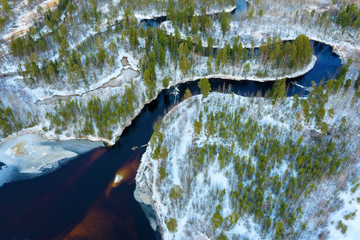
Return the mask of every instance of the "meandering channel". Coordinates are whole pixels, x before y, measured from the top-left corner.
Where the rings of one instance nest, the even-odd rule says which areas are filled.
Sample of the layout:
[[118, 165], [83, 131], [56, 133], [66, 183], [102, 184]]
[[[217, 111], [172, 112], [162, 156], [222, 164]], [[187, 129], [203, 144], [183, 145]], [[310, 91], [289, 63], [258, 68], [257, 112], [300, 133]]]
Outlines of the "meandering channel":
[[[180, 84], [176, 86], [179, 90], [179, 96], [172, 95], [173, 88], [161, 91], [157, 98], [143, 108], [141, 112], [124, 131], [116, 145], [111, 148], [101, 147], [72, 160], [53, 173], [29, 180], [7, 184], [0, 188], [0, 235], [2, 239], [73, 239], [77, 238], [130, 239], [161, 239], [159, 233], [153, 231], [140, 206], [134, 199], [133, 194], [135, 187], [134, 179], [137, 167], [145, 150], [144, 144], [148, 142], [153, 132], [152, 127], [155, 121], [171, 108], [184, 93], [185, 89], [189, 88], [195, 94], [199, 92], [196, 81]], [[311, 82], [327, 81], [335, 76], [341, 66], [341, 60], [332, 50], [330, 46], [317, 42], [312, 42], [314, 47], [314, 54], [317, 58], [314, 68], [304, 75], [293, 79], [288, 79], [288, 96], [309, 94], [307, 88], [311, 86]], [[262, 95], [272, 87], [273, 82], [237, 81], [221, 79], [210, 79], [213, 91], [232, 91], [237, 94], [248, 96]], [[246, 7], [246, 3], [238, 1], [237, 9]], [[150, 27], [158, 24], [149, 22]]]
[[[152, 134], [153, 123], [167, 111], [176, 101], [175, 96], [171, 94], [172, 88], [161, 92], [155, 100], [145, 106], [129, 127], [125, 129], [118, 143], [112, 148], [98, 148], [73, 160], [53, 173], [33, 179], [7, 184], [0, 188], [0, 234], [3, 238], [34, 239], [71, 238], [78, 236], [95, 237], [106, 233], [107, 239], [154, 239], [161, 237], [154, 233], [140, 207], [133, 197], [133, 193], [135, 186], [134, 179], [137, 165], [146, 147], [141, 147], [131, 150], [135, 146], [142, 146], [148, 142]], [[331, 47], [314, 41], [314, 53], [317, 57], [317, 61], [313, 69], [303, 76], [289, 80], [288, 97], [295, 94], [304, 95], [308, 93], [305, 89], [289, 83], [296, 81], [299, 85], [307, 87], [311, 86], [311, 81], [326, 81], [335, 76], [341, 66], [341, 62], [338, 56], [334, 54]], [[214, 91], [220, 90], [231, 91], [244, 96], [262, 95], [272, 87], [273, 82], [234, 81], [221, 79], [209, 79]], [[187, 87], [194, 93], [198, 93], [197, 80], [177, 85], [180, 92], [178, 96], [182, 96]], [[120, 169], [129, 176], [120, 182], [117, 187], [113, 187], [116, 173]]]

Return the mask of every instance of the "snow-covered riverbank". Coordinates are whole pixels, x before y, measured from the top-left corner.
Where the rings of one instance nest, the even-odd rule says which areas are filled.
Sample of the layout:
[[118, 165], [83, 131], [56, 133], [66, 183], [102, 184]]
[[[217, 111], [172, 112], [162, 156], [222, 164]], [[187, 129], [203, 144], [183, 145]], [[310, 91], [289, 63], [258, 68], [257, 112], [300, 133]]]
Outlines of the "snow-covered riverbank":
[[37, 133], [33, 132], [34, 133], [24, 133], [1, 143], [0, 144], [0, 163], [6, 164], [0, 168], [0, 186], [8, 182], [35, 177], [54, 171], [60, 166], [69, 160], [79, 155], [104, 145], [100, 142], [95, 142], [79, 140], [61, 141], [50, 141], [45, 139], [44, 137]]
[[[18, 92], [19, 98], [18, 100], [26, 98], [25, 103], [31, 106], [33, 112], [41, 115], [47, 112], [51, 112], [58, 100], [66, 101], [70, 99], [75, 99], [86, 104], [86, 101], [95, 96], [98, 96], [106, 99], [116, 94], [122, 93], [131, 82], [138, 86], [136, 90], [138, 96], [142, 96], [146, 92], [146, 88], [138, 73], [139, 71], [136, 59], [127, 53], [119, 54], [119, 59], [127, 59], [129, 65], [119, 67], [114, 73], [103, 79], [99, 82], [89, 86], [89, 89], [78, 89], [74, 91], [55, 90], [42, 88], [31, 89], [27, 87]], [[303, 68], [293, 73], [285, 74], [281, 71], [271, 71], [269, 77], [257, 77], [256, 72], [262, 65], [255, 61], [250, 61], [252, 66], [249, 72], [245, 73], [242, 69], [234, 72], [234, 68], [230, 67], [224, 67], [220, 73], [209, 73], [206, 66], [206, 58], [202, 57], [199, 58], [200, 62], [191, 71], [188, 75], [184, 76], [178, 68], [172, 64], [168, 65], [167, 70], [162, 70], [158, 69], [158, 75], [157, 94], [164, 88], [160, 82], [160, 80], [168, 75], [167, 72], [173, 72], [169, 88], [178, 84], [196, 80], [204, 77], [211, 78], [220, 78], [234, 80], [249, 80], [262, 82], [267, 81], [273, 81], [277, 79], [300, 77], [310, 71], [314, 66], [317, 60], [314, 55], [311, 62]], [[69, 126], [66, 132], [56, 135], [54, 131], [44, 132], [42, 129], [49, 126], [49, 121], [41, 117], [41, 121], [35, 128], [38, 131], [42, 132], [43, 135], [49, 139], [69, 140], [72, 139], [87, 139], [91, 141], [102, 141], [109, 145], [113, 145], [126, 127], [130, 125], [132, 120], [140, 113], [143, 106], [157, 97], [150, 99], [145, 99], [141, 98], [140, 106], [135, 110], [131, 118], [127, 119], [123, 122], [119, 122], [117, 129], [112, 129], [113, 133], [112, 140], [97, 136], [76, 136], [72, 130], [74, 126]], [[8, 81], [11, 85], [4, 85], [3, 91], [6, 97], [5, 91], [9, 92], [9, 88], [13, 92], [15, 91], [14, 86], [20, 87], [16, 80]], [[10, 98], [2, 98], [3, 103], [11, 102]], [[16, 133], [6, 139], [10, 139], [18, 135]], [[24, 131], [32, 132], [34, 128], [32, 128]]]
[[[2, 142], [8, 141], [24, 133], [38, 132], [48, 139], [66, 140], [75, 139], [87, 139], [93, 141], [102, 141], [109, 145], [113, 145], [126, 127], [130, 125], [132, 120], [140, 113], [145, 104], [156, 98], [156, 95], [151, 99], [142, 97], [147, 90], [142, 79], [138, 76], [139, 70], [137, 65], [141, 56], [133, 56], [132, 53], [124, 49], [120, 48], [118, 57], [115, 62], [119, 62], [117, 69], [110, 74], [106, 71], [100, 75], [100, 81], [92, 83], [88, 88], [82, 87], [74, 89], [68, 86], [63, 89], [55, 89], [44, 87], [39, 87], [35, 89], [31, 89], [25, 85], [21, 77], [6, 78], [0, 85], [0, 92], [3, 93], [2, 103], [6, 106], [11, 106], [21, 119], [26, 120], [26, 111], [39, 115], [40, 123], [34, 127], [28, 129], [24, 129], [17, 133], [12, 134], [8, 138], [0, 140]], [[75, 130], [77, 126], [69, 125], [65, 131], [57, 135], [54, 129], [50, 131], [46, 131], [50, 124], [45, 117], [47, 112], [52, 112], [58, 99], [66, 100], [69, 99], [75, 99], [84, 104], [92, 97], [100, 97], [106, 99], [117, 94], [122, 95], [125, 88], [132, 80], [136, 87], [136, 94], [139, 98], [140, 103], [131, 116], [119, 122], [116, 128], [112, 129], [112, 137], [107, 139], [99, 136], [97, 134], [84, 136], [77, 134]], [[250, 71], [246, 73], [241, 69], [226, 66], [216, 73], [207, 70], [206, 62], [207, 58], [196, 55], [196, 63], [187, 75], [183, 75], [178, 67], [171, 63], [161, 70], [158, 66], [156, 70], [158, 79], [156, 92], [159, 93], [163, 88], [160, 81], [171, 73], [170, 87], [184, 82], [191, 81], [204, 77], [213, 78], [221, 78], [237, 80], [242, 80], [246, 79], [256, 81], [264, 81], [268, 80], [272, 81], [276, 79], [296, 77], [302, 75], [311, 70], [315, 63], [316, 59], [314, 56], [311, 62], [302, 69], [293, 73], [285, 73], [280, 70], [270, 72], [269, 76], [264, 78], [256, 77], [257, 70], [263, 66], [255, 61], [250, 61], [251, 65]], [[125, 57], [128, 61], [130, 66], [122, 64], [122, 61]], [[267, 36], [262, 34], [262, 41]], [[140, 43], [143, 47], [144, 43], [141, 39]]]
[[[210, 119], [211, 115], [216, 117], [224, 111], [230, 115], [239, 110], [243, 111], [241, 115], [241, 121], [249, 122], [248, 117], [255, 120], [265, 130], [269, 124], [281, 132], [272, 137], [285, 144], [290, 140], [296, 142], [301, 135], [304, 146], [312, 146], [311, 142], [317, 138], [318, 131], [312, 121], [308, 123], [296, 119], [297, 110], [293, 109], [293, 98], [286, 98], [285, 102], [274, 106], [271, 101], [260, 98], [248, 98], [232, 95], [213, 93], [203, 100], [202, 95], [193, 97], [181, 103], [167, 113], [160, 123], [160, 134], [153, 136], [142, 158], [136, 178], [137, 185], [135, 195], [137, 200], [153, 208], [156, 214], [157, 225], [164, 239], [202, 238], [207, 239], [224, 233], [228, 238], [235, 236], [253, 239], [262, 238], [269, 239], [275, 232], [263, 232], [264, 228], [253, 215], [247, 215], [235, 220], [235, 226], [230, 223], [234, 213], [232, 196], [234, 189], [230, 186], [237, 186], [234, 161], [232, 157], [221, 167], [219, 151], [215, 151], [214, 160], [204, 157], [205, 165], [197, 169], [198, 161], [195, 149], [207, 146], [210, 152], [213, 145], [231, 148], [231, 152], [238, 154], [240, 158], [254, 156], [251, 145], [244, 148], [238, 140], [229, 141], [220, 136], [222, 130], [217, 128], [215, 135], [209, 136], [207, 132], [211, 131], [203, 121], [199, 136], [195, 132], [197, 119]], [[316, 189], [310, 187], [309, 194], [302, 192], [299, 201], [286, 200], [291, 207], [285, 212], [289, 213], [295, 211], [298, 206], [302, 206], [301, 214], [297, 215], [298, 220], [293, 224], [294, 231], [298, 232], [297, 239], [312, 239], [320, 234], [327, 233], [327, 225], [323, 223], [328, 215], [317, 214], [321, 212], [330, 211], [336, 204], [335, 197], [339, 186], [343, 186], [351, 167], [344, 165], [343, 171], [337, 176], [315, 180]], [[271, 164], [271, 176], [278, 174], [282, 176], [290, 174], [297, 178], [298, 174], [293, 168], [291, 161], [285, 160]], [[219, 212], [223, 217], [224, 224], [217, 230], [213, 230], [211, 217], [219, 203], [222, 207]], [[340, 93], [331, 97], [326, 109], [341, 105], [345, 108], [350, 105], [342, 105], [338, 97], [344, 93]], [[357, 151], [356, 140], [359, 136], [358, 132], [353, 136], [348, 138], [348, 152]], [[326, 116], [324, 120], [329, 124], [337, 124], [335, 120], [344, 115], [339, 111], [335, 117]], [[180, 186], [180, 196], [176, 201], [171, 195], [173, 186]], [[169, 223], [172, 219], [176, 219], [175, 231]], [[252, 160], [255, 167], [259, 167], [259, 163], [255, 156]], [[232, 126], [224, 125], [225, 129], [232, 129]], [[360, 123], [355, 123], [354, 128], [358, 129]], [[340, 140], [333, 137], [331, 141], [336, 142]], [[155, 156], [159, 150], [160, 158]], [[224, 195], [218, 196], [223, 189]], [[162, 158], [162, 152], [168, 152]], [[157, 144], [157, 138], [162, 140]], [[288, 183], [283, 179], [283, 185]], [[245, 187], [248, 181], [243, 181]], [[303, 223], [307, 223], [304, 230]]]
[[[222, 201], [213, 194], [219, 190], [225, 189], [227, 194], [231, 192], [231, 181], [227, 176], [232, 176], [234, 167], [232, 163], [221, 170], [217, 161], [208, 163], [197, 175], [192, 177], [192, 167], [188, 166], [189, 152], [192, 147], [207, 144], [232, 144], [223, 142], [220, 138], [208, 138], [204, 135], [197, 136], [194, 132], [194, 121], [198, 118], [200, 110], [204, 110], [204, 106], [212, 106], [210, 110], [215, 114], [225, 106], [227, 113], [232, 112], [245, 106], [252, 106], [247, 108], [246, 115], [257, 115], [257, 111], [261, 107], [261, 117], [256, 118], [259, 122], [270, 123], [282, 128], [285, 132], [291, 130], [291, 126], [288, 122], [283, 124], [277, 120], [279, 116], [275, 119], [268, 115], [272, 110], [272, 105], [261, 99], [253, 99], [223, 94], [213, 93], [208, 98], [204, 99], [200, 96], [193, 97], [183, 102], [171, 110], [163, 119], [161, 125], [164, 138], [164, 145], [170, 153], [166, 159], [159, 160], [153, 159], [154, 147], [151, 143], [142, 157], [136, 178], [136, 189], [135, 194], [137, 200], [152, 207], [155, 211], [157, 223], [164, 239], [172, 239], [196, 238], [211, 239], [214, 233], [208, 231], [210, 224], [210, 216], [220, 200], [224, 215], [232, 214], [231, 205], [226, 193]], [[260, 238], [259, 232], [261, 227], [254, 223], [253, 217], [248, 217], [247, 220], [241, 220], [234, 226], [226, 231], [228, 237], [239, 236], [255, 239]], [[184, 191], [184, 201], [182, 197], [180, 202], [175, 204], [168, 196], [170, 188], [178, 184]], [[177, 227], [175, 232], [171, 232], [166, 225], [171, 217], [177, 219]], [[167, 175], [165, 179], [160, 179], [160, 167], [164, 167]], [[246, 155], [251, 154], [236, 148], [234, 151]], [[280, 165], [279, 171], [283, 173], [287, 167]], [[207, 114], [204, 112], [203, 119], [207, 119]], [[280, 116], [285, 111], [280, 111]]]
[[258, 65], [252, 66], [253, 71], [251, 73], [235, 75], [222, 73], [208, 74], [203, 75], [195, 76], [191, 78], [186, 78], [180, 82], [177, 83], [182, 83], [195, 80], [197, 79], [206, 78], [210, 79], [211, 78], [217, 78], [233, 80], [237, 81], [246, 80], [258, 82], [275, 81], [280, 79], [284, 79], [295, 78], [305, 75], [307, 73], [312, 70], [315, 65], [317, 59], [316, 56], [313, 56], [309, 64], [308, 64], [303, 68], [296, 71], [292, 73], [286, 74], [279, 74], [280, 70], [279, 72], [274, 71], [274, 74], [269, 76], [270, 77], [259, 77], [254, 74], [256, 70], [261, 68], [260, 64]]
[[[200, 184], [194, 194], [188, 201], [188, 203], [180, 203], [181, 207], [172, 203], [168, 196], [164, 191], [168, 192], [167, 186], [178, 185], [186, 191], [184, 187], [185, 183], [184, 180], [188, 181], [186, 174], [190, 174], [187, 164], [187, 153], [192, 144], [200, 144], [206, 141], [206, 137], [201, 135], [199, 138], [194, 138], [194, 121], [197, 117], [201, 108], [199, 104], [215, 106], [212, 110], [216, 111], [230, 101], [238, 103], [231, 106], [227, 110], [231, 112], [237, 108], [250, 103], [250, 99], [237, 96], [233, 99], [231, 95], [227, 95], [212, 93], [206, 100], [202, 100], [202, 96], [196, 96], [184, 101], [170, 111], [162, 120], [163, 124], [164, 143], [169, 151], [169, 156], [166, 161], [169, 166], [165, 166], [163, 161], [160, 162], [152, 157], [154, 149], [150, 143], [142, 157], [136, 178], [136, 189], [134, 194], [136, 199], [144, 204], [151, 206], [154, 210], [156, 214], [157, 225], [164, 239], [179, 239], [190, 238], [195, 239], [199, 238], [208, 239], [212, 236], [199, 230], [206, 227], [209, 219], [202, 218], [204, 208], [197, 209], [197, 203], [201, 202], [209, 210], [213, 208], [209, 204], [208, 200], [214, 187], [226, 188], [229, 184], [224, 175], [231, 167], [230, 166], [223, 170], [220, 170], [218, 165], [210, 166], [206, 167], [198, 176], [191, 180], [193, 185]], [[260, 236], [255, 231], [260, 227], [251, 223], [251, 229], [244, 228], [239, 225], [239, 230], [236, 234], [240, 233], [252, 238], [257, 238]], [[176, 232], [173, 233], [168, 230], [167, 223], [171, 217], [176, 217], [178, 222]], [[159, 170], [160, 166], [165, 167], [168, 178], [160, 181]], [[210, 181], [211, 187], [204, 185], [208, 181]], [[212, 143], [217, 141], [217, 139], [209, 139]], [[192, 228], [189, 224], [190, 220], [194, 224]], [[212, 202], [211, 205], [216, 207], [216, 202]], [[216, 101], [221, 98], [221, 102]], [[226, 209], [227, 205], [222, 207]], [[202, 227], [197, 223], [201, 223]]]
[[[136, 95], [138, 96], [140, 103], [134, 114], [130, 117], [119, 122], [119, 126], [115, 129], [111, 129], [113, 133], [111, 138], [106, 139], [99, 137], [96, 133], [92, 136], [84, 136], [74, 133], [75, 126], [71, 125], [65, 131], [60, 134], [56, 134], [52, 131], [45, 133], [49, 138], [67, 139], [86, 138], [93, 140], [104, 141], [109, 145], [113, 145], [124, 129], [139, 112], [143, 106], [151, 100], [143, 97], [146, 90], [143, 80], [138, 75], [140, 71], [138, 63], [142, 55], [135, 56], [127, 49], [121, 47], [118, 52], [118, 56], [115, 62], [118, 63], [115, 69], [111, 71], [97, 72], [98, 81], [91, 82], [89, 86], [82, 86], [75, 88], [66, 83], [63, 88], [39, 87], [32, 89], [26, 86], [23, 79], [19, 77], [6, 78], [0, 85], [0, 92], [5, 96], [1, 99], [5, 107], [10, 105], [22, 121], [26, 121], [25, 108], [34, 114], [38, 114], [40, 122], [36, 127], [38, 130], [45, 129], [49, 126], [49, 121], [44, 117], [47, 112], [52, 113], [58, 99], [62, 100], [75, 99], [85, 105], [91, 97], [100, 97], [105, 100], [112, 96], [122, 94], [131, 81], [136, 85]], [[314, 56], [311, 62], [302, 68], [292, 73], [290, 70], [274, 69], [268, 66], [264, 69], [260, 62], [253, 60], [247, 62], [250, 66], [250, 70], [245, 70], [244, 64], [223, 67], [218, 71], [214, 71], [214, 65], [210, 71], [207, 65], [207, 57], [195, 56], [192, 65], [193, 65], [188, 74], [184, 75], [181, 71], [178, 66], [172, 63], [169, 56], [167, 56], [167, 65], [161, 68], [157, 66], [156, 71], [157, 77], [156, 92], [160, 92], [163, 88], [161, 82], [164, 77], [171, 77], [170, 82], [170, 86], [204, 77], [213, 78], [220, 78], [238, 80], [242, 80], [246, 79], [254, 81], [272, 81], [277, 79], [298, 77], [310, 71], [315, 63], [316, 59]], [[245, 45], [250, 43], [243, 36], [242, 31], [248, 30], [252, 32], [251, 27], [255, 26], [250, 24], [243, 29], [236, 29], [226, 36], [233, 37], [235, 33], [240, 36]], [[270, 32], [260, 36], [259, 41], [265, 41]], [[125, 57], [129, 62], [130, 66], [123, 66], [122, 61]], [[296, 38], [295, 34], [289, 36], [285, 34], [283, 39]], [[107, 5], [100, 10], [106, 13], [110, 10]], [[136, 13], [138, 17], [150, 17], [155, 14], [150, 13], [146, 16], [142, 16]], [[209, 13], [216, 12], [220, 9], [208, 9]], [[141, 38], [140, 45], [144, 48], [145, 42]], [[266, 69], [266, 77], [258, 77], [263, 73]], [[234, 10], [234, 6], [230, 6], [226, 11]], [[265, 32], [270, 29], [260, 28]], [[257, 40], [254, 44], [258, 44]], [[273, 24], [277, 25], [275, 21]], [[272, 28], [271, 33], [274, 32]]]
[[[248, 18], [246, 11], [242, 16], [234, 17], [230, 24], [230, 29], [224, 36], [221, 30], [221, 26], [219, 22], [215, 21], [212, 27], [208, 31], [207, 36], [201, 35], [203, 46], [207, 47], [207, 37], [210, 36], [215, 39], [214, 47], [219, 48], [223, 48], [226, 43], [231, 43], [235, 37], [239, 37], [243, 47], [251, 48], [259, 46], [270, 37], [279, 37], [284, 41], [295, 39], [299, 35], [304, 34], [312, 40], [324, 43], [333, 47], [335, 53], [339, 55], [344, 62], [349, 58], [355, 59], [359, 54], [359, 50], [360, 43], [356, 29], [346, 29], [344, 30], [333, 22], [321, 23], [314, 23], [309, 15], [312, 10], [321, 13], [330, 9], [336, 9], [336, 6], [330, 0], [326, 0], [319, 3], [315, 1], [305, 1], [300, 11], [299, 10], [296, 17], [294, 13], [298, 7], [296, 3], [281, 1], [274, 4], [271, 0], [261, 1], [259, 6], [255, 1], [251, 1], [253, 12], [258, 13], [262, 8], [263, 14], [261, 17], [255, 14], [253, 18]], [[160, 26], [169, 33], [174, 33], [175, 29], [170, 21], [165, 21]], [[180, 31], [181, 37], [185, 39], [190, 34]]]

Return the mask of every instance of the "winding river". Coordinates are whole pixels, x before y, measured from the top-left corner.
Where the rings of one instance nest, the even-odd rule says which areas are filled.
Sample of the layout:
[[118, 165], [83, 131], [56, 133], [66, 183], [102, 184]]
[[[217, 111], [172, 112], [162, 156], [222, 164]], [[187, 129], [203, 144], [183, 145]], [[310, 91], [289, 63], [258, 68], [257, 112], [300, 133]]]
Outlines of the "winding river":
[[[135, 186], [134, 179], [141, 156], [145, 152], [145, 147], [140, 147], [132, 151], [133, 146], [141, 146], [147, 143], [151, 136], [153, 123], [167, 111], [175, 103], [175, 97], [171, 94], [172, 88], [161, 92], [156, 99], [146, 105], [130, 126], [126, 128], [119, 141], [113, 148], [101, 147], [74, 159], [53, 173], [33, 179], [7, 184], [0, 188], [0, 237], [7, 239], [11, 238], [24, 239], [39, 239], [64, 238], [71, 239], [78, 235], [87, 238], [94, 238], [105, 235], [107, 239], [155, 239], [160, 237], [158, 233], [153, 232], [139, 204], [134, 200], [133, 193]], [[322, 79], [327, 80], [334, 77], [341, 66], [341, 62], [338, 56], [332, 52], [332, 47], [314, 41], [314, 53], [317, 57], [317, 61], [313, 69], [303, 76], [289, 80], [288, 96], [296, 94], [307, 95], [307, 90], [289, 83], [294, 81], [303, 86], [311, 86], [312, 79], [318, 82]], [[249, 96], [264, 93], [272, 87], [273, 82], [234, 81], [221, 79], [210, 79], [213, 90], [231, 90], [240, 95]], [[194, 93], [198, 93], [197, 81], [177, 85], [180, 92], [181, 97], [187, 87]], [[113, 186], [115, 175], [120, 169], [124, 178], [117, 187]]]
[[[0, 233], [1, 239], [161, 239], [160, 234], [153, 231], [140, 206], [134, 199], [133, 194], [135, 187], [134, 178], [142, 155], [145, 151], [145, 147], [133, 147], [147, 144], [152, 134], [152, 127], [155, 121], [165, 113], [177, 101], [171, 93], [173, 89], [162, 90], [157, 98], [143, 108], [141, 112], [125, 130], [114, 147], [110, 148], [102, 147], [95, 149], [72, 160], [53, 173], [29, 180], [9, 183], [0, 188]], [[295, 94], [304, 95], [308, 93], [307, 87], [311, 86], [311, 80], [319, 83], [322, 79], [326, 81], [335, 76], [341, 66], [340, 58], [333, 52], [330, 46], [312, 41], [317, 61], [313, 69], [303, 76], [288, 80], [288, 97]], [[244, 96], [251, 96], [264, 93], [272, 88], [273, 82], [234, 81], [222, 79], [210, 79], [211, 86], [214, 91], [231, 91]], [[199, 92], [197, 81], [193, 81], [177, 85], [181, 97], [187, 87], [195, 94]], [[123, 178], [120, 182], [117, 174], [121, 174]], [[298, 85], [294, 85], [295, 80]]]

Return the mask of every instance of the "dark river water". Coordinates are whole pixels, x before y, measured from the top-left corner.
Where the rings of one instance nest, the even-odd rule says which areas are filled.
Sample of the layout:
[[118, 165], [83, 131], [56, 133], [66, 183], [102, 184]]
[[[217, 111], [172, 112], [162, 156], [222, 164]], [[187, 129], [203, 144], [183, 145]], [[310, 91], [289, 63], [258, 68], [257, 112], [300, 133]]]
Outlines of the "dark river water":
[[[130, 149], [134, 146], [140, 146], [148, 142], [152, 134], [153, 123], [167, 111], [176, 101], [171, 93], [173, 89], [161, 91], [156, 99], [146, 105], [130, 126], [126, 128], [119, 141], [113, 148], [102, 147], [80, 156], [70, 161], [59, 169], [50, 174], [29, 180], [9, 183], [0, 188], [0, 233], [1, 239], [111, 239], [154, 239], [159, 238], [158, 233], [154, 233], [140, 207], [133, 197], [135, 186], [134, 179], [139, 161], [146, 148]], [[323, 78], [327, 80], [334, 77], [341, 66], [341, 62], [338, 56], [332, 52], [332, 48], [324, 44], [314, 42], [314, 53], [317, 57], [317, 61], [313, 70], [303, 76], [289, 81], [288, 95], [306, 95], [307, 91], [290, 83], [290, 81], [295, 81], [304, 86], [311, 86], [311, 81], [319, 82]], [[209, 79], [213, 90], [231, 89], [237, 94], [248, 96], [264, 93], [272, 87], [273, 82], [233, 81], [221, 79]], [[123, 169], [129, 177], [114, 189], [111, 185], [118, 169]], [[177, 85], [181, 97], [187, 87], [195, 94], [199, 92], [196, 81]]]
[[[134, 146], [140, 146], [148, 142], [153, 132], [152, 127], [155, 121], [165, 113], [176, 101], [171, 93], [173, 89], [161, 91], [156, 99], [146, 105], [130, 126], [126, 128], [117, 144], [112, 148], [101, 147], [75, 158], [51, 174], [28, 180], [9, 183], [0, 188], [0, 239], [140, 239], [161, 239], [159, 233], [152, 230], [139, 204], [135, 201], [133, 194], [135, 187], [134, 177], [142, 155], [146, 148], [130, 149]], [[288, 80], [288, 96], [296, 94], [305, 95], [309, 92], [290, 83], [294, 81], [303, 86], [311, 86], [311, 80], [319, 83], [322, 79], [326, 81], [335, 76], [341, 66], [341, 62], [338, 56], [334, 54], [331, 47], [321, 43], [314, 42], [314, 53], [317, 57], [316, 65], [309, 73], [295, 79]], [[209, 79], [213, 90], [230, 89], [236, 93], [245, 96], [251, 96], [264, 93], [272, 88], [273, 82], [232, 81], [221, 79]], [[199, 93], [196, 81], [177, 85], [181, 97], [187, 87], [194, 93]], [[117, 172], [121, 172], [125, 179], [119, 185], [114, 187], [112, 183]]]

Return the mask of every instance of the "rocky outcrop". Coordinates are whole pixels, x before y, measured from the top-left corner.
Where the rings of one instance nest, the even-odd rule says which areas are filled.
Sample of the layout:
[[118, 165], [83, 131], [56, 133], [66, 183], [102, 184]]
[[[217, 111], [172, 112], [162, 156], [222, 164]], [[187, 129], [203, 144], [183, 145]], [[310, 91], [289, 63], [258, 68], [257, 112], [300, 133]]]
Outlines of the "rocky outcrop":
[[154, 210], [154, 204], [153, 200], [151, 196], [151, 190], [149, 186], [148, 185], [146, 175], [138, 170], [138, 172], [136, 178], [136, 188], [134, 192], [134, 197], [140, 204], [145, 214], [148, 219], [153, 230], [156, 231], [158, 225], [156, 219], [156, 214]]

